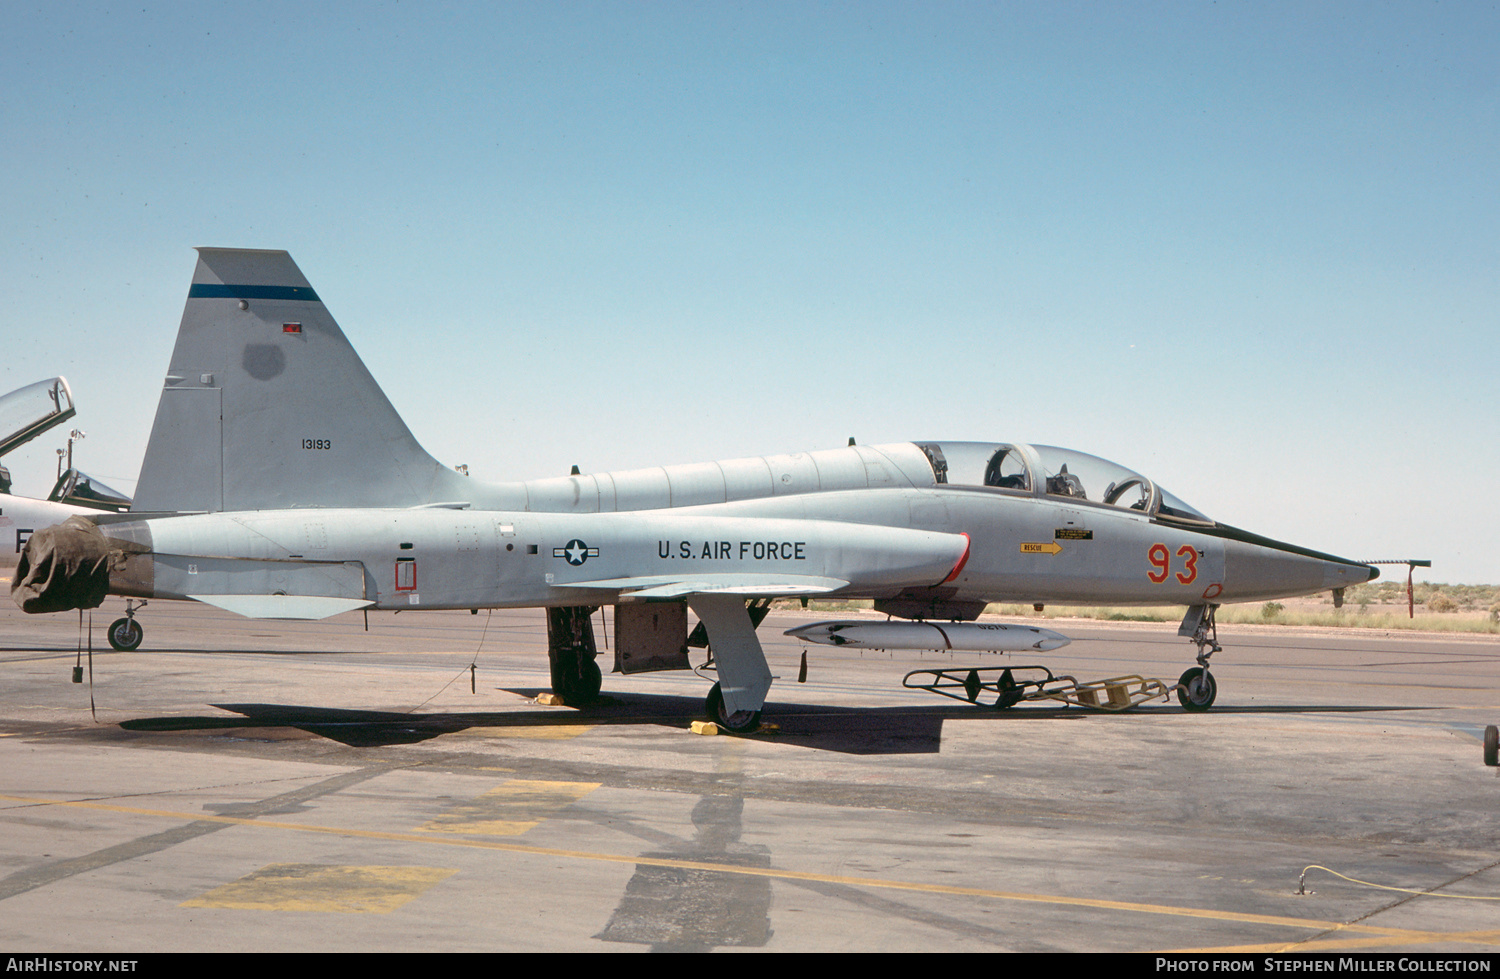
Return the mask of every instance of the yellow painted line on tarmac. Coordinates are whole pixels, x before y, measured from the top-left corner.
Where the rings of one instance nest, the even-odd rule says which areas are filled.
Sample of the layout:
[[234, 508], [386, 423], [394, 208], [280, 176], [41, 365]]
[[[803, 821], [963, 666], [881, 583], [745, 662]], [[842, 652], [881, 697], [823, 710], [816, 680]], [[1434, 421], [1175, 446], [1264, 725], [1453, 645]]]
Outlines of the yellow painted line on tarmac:
[[597, 789], [601, 783], [513, 779], [469, 802], [456, 805], [446, 813], [416, 828], [416, 832], [500, 836], [514, 836], [523, 834], [543, 821]]
[[875, 878], [831, 875], [770, 868], [755, 868], [715, 862], [572, 850], [436, 834], [397, 833], [113, 805], [104, 803], [0, 795], [0, 802], [68, 807], [196, 822], [209, 822], [376, 840], [457, 847], [638, 866], [650, 866], [797, 881], [840, 884], [848, 886], [1135, 913], [1301, 929], [1317, 932], [1334, 931], [1389, 939], [1379, 944], [1425, 943], [1439, 940], [1493, 944], [1500, 941], [1495, 932], [1437, 932], [1200, 908], [1007, 891]]
[[273, 864], [182, 903], [180, 907], [227, 908], [246, 910], [300, 911], [347, 913], [390, 913], [420, 896], [442, 881], [458, 873], [458, 869], [403, 866], [347, 866], [304, 864]]
[[407, 655], [450, 656], [472, 658], [479, 656], [478, 668], [482, 671], [485, 666], [483, 656], [510, 655], [544, 658], [546, 654], [545, 648], [517, 649], [500, 649], [486, 648], [476, 653], [474, 649], [456, 650], [371, 649], [367, 650], [352, 649], [341, 652], [351, 655], [384, 655], [388, 656]]
[[1500, 931], [1445, 932], [1411, 930], [1383, 936], [1348, 937], [1338, 938], [1330, 936], [1304, 941], [1160, 950], [1158, 954], [1203, 954], [1304, 953], [1362, 950], [1393, 946], [1454, 942], [1495, 945], [1500, 943]]
[[[326, 657], [330, 655], [352, 656], [448, 656], [472, 659], [476, 655], [474, 649], [458, 650], [364, 649], [315, 650], [305, 654], [314, 657]], [[143, 648], [132, 653], [132, 656], [146, 654], [165, 655], [263, 655], [269, 652], [281, 655], [303, 655], [302, 651], [282, 651], [263, 646], [244, 649], [154, 649]], [[508, 650], [486, 649], [479, 652], [478, 667], [482, 675], [486, 667], [484, 656], [522, 656], [546, 661], [546, 650], [533, 648], [524, 650]], [[245, 639], [254, 638], [285, 638], [281, 633], [271, 635], [236, 637]]]

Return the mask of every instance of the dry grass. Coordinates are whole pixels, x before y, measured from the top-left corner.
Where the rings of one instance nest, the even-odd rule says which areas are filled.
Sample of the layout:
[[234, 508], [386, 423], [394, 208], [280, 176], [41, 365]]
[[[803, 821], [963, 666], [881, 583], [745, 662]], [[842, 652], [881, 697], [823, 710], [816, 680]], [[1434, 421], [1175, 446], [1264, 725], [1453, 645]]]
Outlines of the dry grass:
[[[1315, 599], [1311, 602], [1261, 603], [1222, 606], [1216, 614], [1218, 625], [1248, 624], [1322, 628], [1425, 631], [1500, 635], [1500, 626], [1485, 612], [1432, 613], [1421, 611], [1409, 618], [1405, 607], [1384, 606], [1365, 609], [1348, 606], [1338, 610]], [[1081, 618], [1111, 621], [1180, 622], [1185, 612], [1181, 606], [1127, 608], [1050, 606], [1039, 615], [1030, 606], [991, 604], [986, 612], [1013, 618]], [[1268, 610], [1267, 605], [1282, 607]]]

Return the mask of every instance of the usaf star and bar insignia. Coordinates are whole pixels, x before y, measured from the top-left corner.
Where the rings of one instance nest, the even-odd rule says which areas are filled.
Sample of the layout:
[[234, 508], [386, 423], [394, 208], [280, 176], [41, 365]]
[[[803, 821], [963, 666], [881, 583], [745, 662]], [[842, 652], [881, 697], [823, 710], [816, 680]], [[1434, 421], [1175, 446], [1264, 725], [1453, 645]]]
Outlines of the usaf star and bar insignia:
[[553, 558], [565, 558], [570, 565], [577, 566], [584, 564], [588, 558], [599, 556], [599, 549], [588, 547], [581, 539], [573, 539], [566, 546], [553, 548]]

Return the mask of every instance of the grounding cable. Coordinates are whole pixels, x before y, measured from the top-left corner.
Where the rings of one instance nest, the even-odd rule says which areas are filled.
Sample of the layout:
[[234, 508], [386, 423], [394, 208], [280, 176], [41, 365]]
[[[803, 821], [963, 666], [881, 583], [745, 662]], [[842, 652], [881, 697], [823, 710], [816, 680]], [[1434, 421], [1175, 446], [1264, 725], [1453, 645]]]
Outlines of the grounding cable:
[[1303, 884], [1308, 871], [1316, 869], [1324, 871], [1347, 881], [1368, 887], [1422, 896], [1456, 899], [1485, 900], [1500, 900], [1500, 896], [1470, 895], [1451, 894], [1378, 884], [1353, 878], [1321, 865], [1307, 865], [1299, 877], [1298, 894], [1306, 894]]
[[409, 709], [406, 713], [413, 713], [429, 704], [455, 683], [462, 676], [465, 671], [469, 673], [471, 684], [471, 693], [476, 692], [476, 680], [477, 658], [482, 650], [493, 610], [487, 610], [484, 626], [474, 654], [469, 665], [462, 670], [425, 700]]

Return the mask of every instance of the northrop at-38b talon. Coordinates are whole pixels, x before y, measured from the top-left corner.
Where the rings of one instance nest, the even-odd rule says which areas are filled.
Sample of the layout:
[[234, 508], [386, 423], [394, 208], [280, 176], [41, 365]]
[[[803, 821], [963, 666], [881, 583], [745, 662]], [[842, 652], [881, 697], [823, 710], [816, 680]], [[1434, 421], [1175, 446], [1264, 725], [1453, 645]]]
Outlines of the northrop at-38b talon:
[[566, 701], [584, 702], [600, 691], [590, 613], [615, 606], [617, 671], [689, 668], [689, 646], [707, 647], [718, 678], [707, 698], [710, 717], [731, 730], [753, 730], [773, 680], [755, 630], [772, 598], [808, 596], [869, 599], [893, 620], [823, 623], [792, 631], [809, 642], [897, 648], [1046, 651], [1068, 641], [1050, 630], [975, 622], [988, 602], [1187, 605], [1182, 632], [1198, 644], [1198, 662], [1173, 688], [1185, 708], [1205, 709], [1216, 696], [1209, 665], [1217, 604], [1335, 591], [1376, 576], [1369, 566], [1220, 525], [1136, 472], [1080, 452], [1022, 443], [908, 442], [518, 482], [486, 483], [440, 465], [419, 446], [289, 255], [280, 251], [201, 249], [130, 513], [75, 518], [55, 534], [32, 536], [12, 593], [27, 612], [93, 607], [106, 591], [133, 599], [191, 599], [252, 617], [315, 619], [354, 609], [545, 607], [554, 690]]

